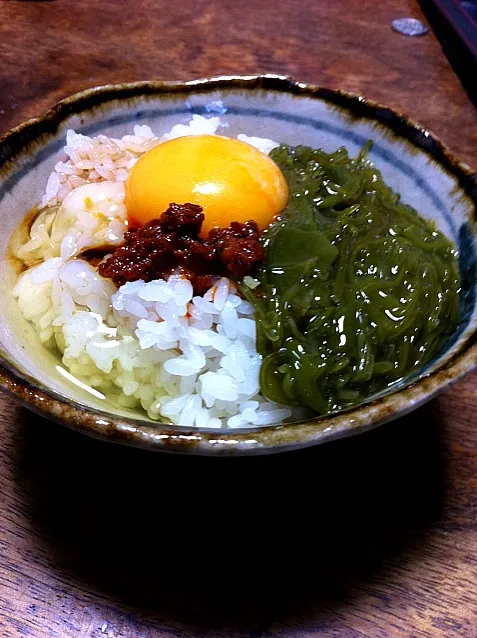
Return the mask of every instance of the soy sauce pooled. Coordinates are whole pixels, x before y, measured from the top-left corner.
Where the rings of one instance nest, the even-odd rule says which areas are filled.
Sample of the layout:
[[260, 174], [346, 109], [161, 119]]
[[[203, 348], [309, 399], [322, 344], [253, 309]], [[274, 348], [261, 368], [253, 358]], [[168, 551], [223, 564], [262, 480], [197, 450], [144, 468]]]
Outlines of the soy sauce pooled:
[[429, 222], [422, 218], [383, 182], [382, 176], [366, 158], [366, 147], [354, 161], [343, 147], [332, 154], [302, 146], [294, 148], [283, 145], [270, 154], [287, 178], [290, 189], [289, 205], [280, 218], [262, 236], [267, 259], [257, 275], [260, 285], [252, 289], [242, 285], [243, 294], [255, 305], [257, 324], [257, 349], [264, 356], [260, 376], [262, 392], [272, 400], [291, 405], [306, 405], [323, 414], [355, 405], [407, 377], [437, 356], [458, 322], [460, 282], [455, 249], [451, 242]]

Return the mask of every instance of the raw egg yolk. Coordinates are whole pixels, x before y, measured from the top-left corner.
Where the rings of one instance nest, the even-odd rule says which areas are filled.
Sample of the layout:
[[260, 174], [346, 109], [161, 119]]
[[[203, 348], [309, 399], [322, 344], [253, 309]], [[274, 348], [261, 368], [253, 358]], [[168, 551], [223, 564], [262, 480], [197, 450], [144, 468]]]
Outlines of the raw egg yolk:
[[253, 146], [235, 139], [209, 135], [183, 137], [164, 142], [143, 155], [132, 168], [126, 182], [126, 205], [131, 224], [142, 225], [160, 216], [172, 203], [182, 204], [190, 203], [202, 206], [205, 218], [201, 234], [206, 235], [213, 227], [228, 227], [232, 221], [243, 222], [254, 220], [262, 232], [287, 205], [288, 188], [285, 178], [276, 164], [266, 155]]

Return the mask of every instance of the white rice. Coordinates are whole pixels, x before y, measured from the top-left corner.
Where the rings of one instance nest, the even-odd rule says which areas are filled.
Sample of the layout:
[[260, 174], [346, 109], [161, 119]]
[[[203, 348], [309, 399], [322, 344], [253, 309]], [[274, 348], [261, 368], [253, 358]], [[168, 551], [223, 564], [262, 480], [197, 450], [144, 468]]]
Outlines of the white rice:
[[[206, 118], [194, 114], [188, 125], [176, 124], [171, 130], [160, 137], [155, 136], [150, 127], [145, 125], [134, 125], [134, 135], [124, 135], [121, 139], [112, 138], [102, 135], [92, 138], [79, 134], [72, 130], [67, 131], [64, 151], [69, 159], [58, 162], [48, 180], [45, 192], [39, 208], [60, 204], [71, 190], [83, 184], [106, 180], [124, 182], [129, 171], [141, 155], [164, 141], [190, 135], [216, 134], [218, 127], [224, 126], [219, 117]], [[269, 139], [238, 134], [237, 138], [258, 148], [267, 154], [279, 144]]]
[[[145, 152], [164, 140], [191, 134], [214, 134], [221, 123], [217, 117], [207, 119], [194, 115], [188, 126], [180, 124], [158, 139], [147, 126], [135, 126], [134, 134], [115, 139], [100, 136], [90, 138], [68, 130], [65, 151], [68, 159], [57, 163], [48, 181], [42, 203], [43, 211], [32, 226], [29, 242], [19, 250], [19, 255], [30, 268], [22, 275], [14, 290], [21, 312], [35, 327], [41, 341], [47, 346], [59, 349], [64, 367], [83, 383], [126, 407], [144, 409], [152, 420], [169, 420], [178, 425], [209, 428], [262, 426], [301, 416], [300, 411], [268, 401], [259, 391], [260, 355], [256, 352], [253, 307], [239, 296], [232, 281], [223, 278], [202, 297], [194, 296], [191, 282], [176, 275], [147, 283], [139, 280], [117, 288], [110, 280], [103, 279], [89, 263], [74, 258], [83, 250], [105, 242], [113, 247], [121, 243], [127, 225], [121, 185], [134, 162]], [[238, 137], [268, 152], [278, 144], [272, 141], [242, 135]], [[88, 185], [103, 184], [94, 190]]]

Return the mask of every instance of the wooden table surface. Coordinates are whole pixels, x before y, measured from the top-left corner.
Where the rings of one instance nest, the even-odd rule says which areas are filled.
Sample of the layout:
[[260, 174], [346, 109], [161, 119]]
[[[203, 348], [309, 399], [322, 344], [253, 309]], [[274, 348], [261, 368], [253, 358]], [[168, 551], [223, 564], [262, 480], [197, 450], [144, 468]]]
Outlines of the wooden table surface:
[[[100, 443], [43, 420], [2, 397], [0, 403], [0, 631], [1, 637], [170, 638], [179, 636], [238, 637], [394, 636], [477, 637], [477, 375], [472, 375], [417, 412], [364, 436], [297, 453], [263, 458], [223, 460], [155, 455]], [[401, 109], [434, 131], [464, 160], [474, 164], [477, 145], [477, 115], [432, 33], [416, 39], [394, 34], [389, 23], [399, 16], [423, 17], [417, 2], [402, 0], [178, 0], [101, 0], [8, 1], [0, 1], [0, 128], [2, 132], [78, 90], [99, 84], [146, 79], [185, 79], [210, 75], [269, 72], [292, 75], [301, 80], [351, 90]]]

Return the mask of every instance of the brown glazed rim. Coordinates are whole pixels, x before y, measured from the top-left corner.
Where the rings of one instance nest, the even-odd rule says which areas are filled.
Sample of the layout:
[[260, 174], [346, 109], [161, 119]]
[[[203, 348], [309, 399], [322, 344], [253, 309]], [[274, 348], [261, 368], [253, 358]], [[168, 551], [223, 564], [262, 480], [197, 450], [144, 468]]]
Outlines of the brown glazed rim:
[[[477, 363], [477, 337], [475, 329], [452, 356], [446, 358], [436, 370], [412, 384], [362, 405], [336, 414], [283, 425], [227, 431], [200, 430], [164, 424], [151, 424], [145, 420], [121, 417], [83, 406], [49, 390], [40, 387], [35, 380], [27, 378], [5, 361], [0, 364], [0, 388], [29, 408], [42, 415], [97, 438], [153, 450], [210, 455], [235, 455], [271, 453], [304, 447], [365, 431], [408, 412], [426, 401], [443, 388], [469, 372]], [[390, 108], [348, 92], [300, 83], [290, 78], [272, 75], [256, 75], [192, 80], [188, 82], [149, 81], [102, 86], [84, 90], [61, 101], [43, 115], [19, 125], [0, 138], [0, 173], [4, 171], [26, 147], [56, 133], [60, 125], [70, 116], [95, 109], [106, 103], [167, 94], [193, 94], [232, 89], [248, 91], [261, 90], [308, 96], [328, 103], [346, 112], [350, 120], [366, 119], [377, 122], [426, 153], [456, 179], [463, 190], [477, 208], [477, 174], [457, 159], [438, 138], [413, 120]]]

